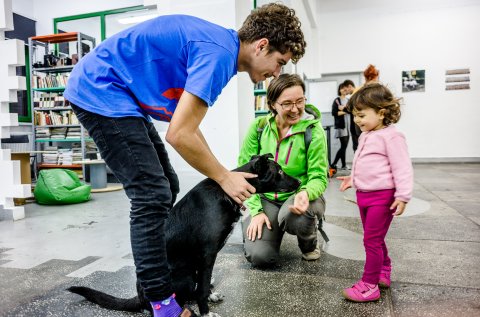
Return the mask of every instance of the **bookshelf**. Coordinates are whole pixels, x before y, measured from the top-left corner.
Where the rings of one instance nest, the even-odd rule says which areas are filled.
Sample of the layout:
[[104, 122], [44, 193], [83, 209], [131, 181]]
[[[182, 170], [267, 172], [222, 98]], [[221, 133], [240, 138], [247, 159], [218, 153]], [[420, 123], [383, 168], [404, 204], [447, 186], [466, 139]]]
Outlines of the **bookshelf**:
[[256, 118], [258, 116], [265, 115], [269, 113], [266, 96], [267, 94], [267, 89], [271, 79], [266, 79], [266, 80], [258, 83], [254, 85], [254, 95], [255, 99], [254, 104], [255, 114]]
[[[38, 151], [36, 169], [49, 168], [66, 168], [75, 170], [80, 176], [84, 176], [84, 166], [80, 164], [73, 164], [73, 162], [85, 160], [89, 154], [98, 152], [92, 139], [88, 137], [86, 130], [82, 127], [68, 103], [63, 97], [63, 93], [68, 82], [69, 75], [77, 61], [95, 47], [95, 38], [86, 35], [79, 32], [65, 33], [37, 36], [29, 38], [30, 77], [31, 83], [31, 105], [33, 116], [34, 140], [34, 151]], [[61, 52], [58, 47], [58, 43], [68, 43], [68, 53]]]

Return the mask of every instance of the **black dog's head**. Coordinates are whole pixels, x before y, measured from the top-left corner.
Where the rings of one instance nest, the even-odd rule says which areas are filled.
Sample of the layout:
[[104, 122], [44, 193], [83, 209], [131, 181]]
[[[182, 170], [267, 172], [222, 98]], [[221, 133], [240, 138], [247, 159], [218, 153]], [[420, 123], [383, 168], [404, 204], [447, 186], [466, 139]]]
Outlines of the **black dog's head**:
[[274, 157], [270, 153], [262, 155], [256, 155], [246, 164], [236, 169], [236, 171], [247, 172], [257, 174], [257, 178], [246, 179], [250, 184], [256, 188], [256, 193], [277, 192], [291, 192], [295, 190], [300, 186], [300, 182], [295, 178], [288, 175], [283, 171], [279, 164], [270, 159]]

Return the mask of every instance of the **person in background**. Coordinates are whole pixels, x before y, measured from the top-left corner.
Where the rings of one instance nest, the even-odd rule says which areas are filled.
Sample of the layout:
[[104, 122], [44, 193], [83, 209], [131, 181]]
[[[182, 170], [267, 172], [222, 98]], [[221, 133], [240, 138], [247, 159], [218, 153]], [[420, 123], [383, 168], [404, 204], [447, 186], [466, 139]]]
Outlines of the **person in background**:
[[199, 127], [207, 112], [232, 77], [238, 72], [247, 72], [254, 83], [279, 75], [283, 66], [291, 59], [295, 64], [304, 54], [306, 45], [299, 20], [294, 10], [277, 3], [270, 3], [251, 12], [238, 32], [192, 16], [182, 15], [165, 15], [137, 24], [110, 37], [81, 59], [72, 71], [64, 96], [70, 103], [79, 120], [94, 140], [104, 160], [122, 184], [131, 202], [130, 227], [132, 250], [138, 280], [153, 308], [154, 317], [190, 316], [191, 312], [182, 309], [175, 300], [166, 254], [165, 227], [167, 216], [179, 191], [179, 181], [171, 165], [164, 145], [150, 119], [170, 122], [165, 139], [192, 167], [217, 182], [234, 201], [240, 204], [254, 193], [256, 189], [245, 180], [257, 175], [230, 171], [219, 162], [210, 149]]
[[[249, 211], [249, 216], [242, 222], [243, 228], [245, 253], [246, 259], [256, 267], [271, 266], [277, 262], [284, 231], [297, 236], [298, 244], [304, 260], [317, 260], [321, 255], [317, 237], [317, 221], [321, 221], [325, 211], [325, 202], [323, 194], [327, 186], [327, 175], [328, 165], [325, 133], [321, 124], [321, 113], [312, 105], [306, 105], [305, 84], [298, 75], [282, 74], [271, 82], [267, 90], [267, 103], [271, 113], [265, 117], [258, 117], [249, 128], [243, 143], [238, 161], [239, 166], [245, 163], [254, 155], [270, 153], [287, 174], [301, 180], [301, 187], [294, 193], [282, 193], [274, 192], [261, 195], [255, 194], [244, 202]], [[309, 134], [311, 140], [307, 140]]]
[[366, 260], [362, 278], [351, 287], [343, 290], [343, 296], [349, 300], [357, 302], [366, 302], [378, 300], [380, 296], [379, 287], [389, 287], [391, 283], [390, 277], [392, 266], [385, 240], [389, 227], [394, 216], [399, 216], [404, 212], [406, 205], [412, 197], [413, 185], [413, 170], [404, 135], [395, 128], [394, 123], [398, 122], [401, 115], [399, 99], [395, 98], [389, 89], [379, 83], [371, 83], [365, 85], [356, 92], [348, 102], [347, 107], [351, 109], [354, 115], [355, 121], [362, 131], [359, 140], [359, 147], [354, 157], [351, 175], [337, 178], [343, 181], [340, 186], [341, 192], [352, 186], [356, 189], [356, 196], [364, 231], [364, 245], [366, 253]]
[[349, 127], [350, 117], [347, 112], [346, 109], [348, 89], [344, 83], [341, 83], [338, 88], [337, 95], [339, 96], [333, 100], [331, 113], [334, 118], [335, 135], [334, 133], [335, 138], [339, 139], [340, 143], [340, 147], [336, 154], [333, 162], [331, 168], [337, 169], [336, 164], [340, 159], [342, 166], [341, 168], [345, 170], [347, 169], [346, 160], [346, 150], [348, 145], [349, 139]]
[[[360, 128], [356, 125], [353, 119], [353, 115], [352, 114], [348, 112], [348, 109], [344, 109], [350, 116], [350, 125], [349, 129], [352, 141], [352, 148], [354, 153], [358, 147], [358, 138], [361, 133], [361, 132]], [[342, 83], [346, 86], [347, 90], [347, 99], [350, 99], [351, 96], [355, 91], [356, 90], [354, 82], [351, 80], [347, 79]]]

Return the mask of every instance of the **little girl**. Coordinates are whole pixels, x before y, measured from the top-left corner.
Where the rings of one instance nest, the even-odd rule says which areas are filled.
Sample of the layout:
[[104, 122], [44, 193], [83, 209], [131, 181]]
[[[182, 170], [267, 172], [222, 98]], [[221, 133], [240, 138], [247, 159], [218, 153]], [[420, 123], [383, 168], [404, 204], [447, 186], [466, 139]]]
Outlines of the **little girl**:
[[357, 189], [356, 196], [364, 231], [364, 245], [366, 253], [366, 261], [362, 278], [350, 288], [343, 289], [343, 296], [351, 301], [360, 302], [366, 302], [378, 300], [380, 296], [379, 286], [389, 288], [390, 282], [391, 262], [385, 242], [385, 238], [393, 217], [401, 215], [412, 195], [413, 181], [413, 171], [404, 135], [397, 130], [394, 125], [401, 118], [399, 99], [395, 98], [388, 88], [379, 83], [372, 83], [364, 86], [354, 93], [347, 105], [348, 109], [353, 113], [355, 122], [360, 128], [362, 132], [359, 139], [359, 145], [354, 157], [351, 175], [344, 177], [338, 177], [342, 182], [339, 190], [344, 191], [351, 186]]

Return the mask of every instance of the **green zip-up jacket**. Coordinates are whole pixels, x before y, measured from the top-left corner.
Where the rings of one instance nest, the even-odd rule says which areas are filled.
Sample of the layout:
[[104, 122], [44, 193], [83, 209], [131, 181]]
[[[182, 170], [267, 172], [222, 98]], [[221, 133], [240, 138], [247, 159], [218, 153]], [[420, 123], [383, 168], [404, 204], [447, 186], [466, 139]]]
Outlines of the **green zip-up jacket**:
[[[325, 132], [321, 124], [321, 115], [319, 111], [311, 105], [306, 106], [310, 108], [308, 112], [313, 112], [317, 118], [305, 112], [307, 119], [301, 119], [299, 122], [292, 126], [287, 136], [280, 140], [275, 119], [273, 113], [267, 116], [268, 121], [261, 132], [260, 147], [260, 152], [258, 152], [258, 126], [261, 120], [266, 120], [262, 117], [257, 117], [250, 127], [244, 140], [238, 161], [239, 167], [249, 161], [253, 155], [270, 153], [274, 155], [274, 160], [279, 163], [285, 172], [301, 181], [301, 186], [297, 191], [306, 190], [310, 201], [317, 199], [326, 189], [328, 181], [327, 174], [328, 170], [327, 147]], [[255, 194], [244, 202], [249, 208], [252, 217], [262, 212], [262, 206], [259, 194]], [[267, 199], [277, 201], [286, 201], [293, 193], [282, 193], [273, 192], [263, 194]], [[308, 148], [308, 153], [306, 151], [304, 136], [306, 130], [309, 125], [313, 125], [311, 130], [312, 134], [311, 142]]]

